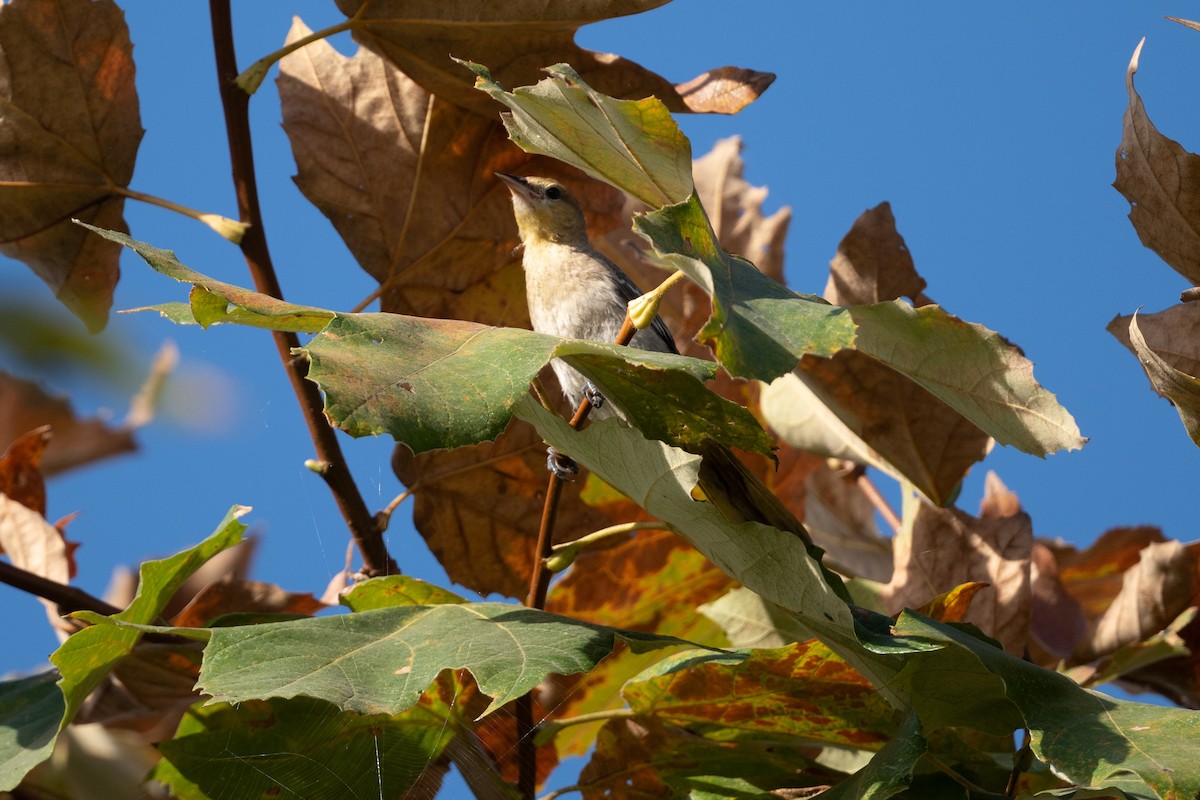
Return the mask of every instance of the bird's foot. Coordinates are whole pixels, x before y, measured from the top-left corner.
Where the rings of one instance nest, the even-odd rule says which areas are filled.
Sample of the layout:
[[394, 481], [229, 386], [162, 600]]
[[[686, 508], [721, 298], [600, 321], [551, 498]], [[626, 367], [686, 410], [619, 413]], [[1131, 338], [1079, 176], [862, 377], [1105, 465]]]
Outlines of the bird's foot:
[[593, 409], [599, 410], [604, 404], [606, 399], [602, 392], [592, 383], [588, 380], [583, 387], [583, 397], [588, 400]]
[[579, 469], [577, 463], [568, 456], [559, 453], [552, 447], [547, 447], [547, 470], [560, 480], [569, 481], [579, 474]]

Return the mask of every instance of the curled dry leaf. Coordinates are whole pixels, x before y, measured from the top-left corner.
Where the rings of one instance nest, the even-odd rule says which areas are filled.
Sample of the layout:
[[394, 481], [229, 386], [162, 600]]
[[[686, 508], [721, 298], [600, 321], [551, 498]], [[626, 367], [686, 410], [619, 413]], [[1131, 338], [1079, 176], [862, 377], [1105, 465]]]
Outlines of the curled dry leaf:
[[338, 0], [338, 7], [351, 19], [354, 38], [381, 54], [426, 89], [449, 101], [480, 114], [494, 114], [495, 107], [471, 89], [464, 69], [450, 60], [449, 55], [488, 65], [497, 80], [507, 86], [529, 85], [542, 77], [541, 70], [550, 65], [567, 62], [594, 88], [614, 97], [638, 99], [652, 95], [662, 100], [672, 111], [734, 113], [761, 95], [774, 79], [772, 74], [730, 67], [713, 70], [677, 87], [644, 67], [616, 55], [587, 51], [574, 43], [575, 32], [584, 24], [645, 11], [665, 4], [668, 0], [583, 0], [559, 5], [533, 0], [512, 0], [503, 4], [480, 0], [451, 3], [432, 2], [414, 3], [403, 0]]
[[[1135, 314], [1128, 322], [1129, 346], [1140, 362], [1152, 386], [1157, 393], [1170, 401], [1175, 408], [1186, 430], [1193, 442], [1200, 446], [1200, 379], [1176, 367], [1147, 342], [1140, 328], [1139, 317]], [[1184, 363], [1194, 370], [1193, 346], [1185, 346], [1186, 353], [1171, 353], [1172, 360], [1178, 363]]]
[[119, 247], [71, 223], [74, 217], [105, 228], [124, 230], [122, 188], [128, 186], [142, 132], [134, 80], [133, 50], [121, 10], [109, 0], [90, 2], [49, 2], [45, 0], [17, 0], [0, 6], [0, 66], [6, 112], [0, 115], [0, 136], [9, 143], [0, 159], [0, 252], [25, 262], [93, 332], [104, 328], [118, 276]]
[[986, 582], [993, 588], [978, 594], [965, 618], [1001, 642], [1009, 654], [1022, 655], [1027, 642], [1031, 611], [1030, 556], [1032, 544], [1032, 525], [1029, 516], [1021, 511], [1005, 517], [977, 518], [956, 509], [943, 509], [913, 498], [905, 510], [905, 532], [894, 539], [895, 574], [882, 595], [893, 614], [907, 607], [919, 607], [943, 592], [969, 582]]
[[1158, 254], [1170, 266], [1194, 284], [1200, 284], [1200, 157], [1187, 152], [1176, 142], [1162, 135], [1150, 121], [1143, 103], [1134, 86], [1134, 76], [1138, 69], [1144, 39], [1137, 47], [1128, 66], [1125, 79], [1129, 100], [1123, 123], [1123, 135], [1116, 154], [1116, 179], [1113, 185], [1131, 204], [1129, 217], [1143, 244]]
[[[1136, 315], [1137, 326], [1147, 347], [1172, 368], [1193, 376], [1200, 376], [1200, 303], [1180, 303], [1156, 313]], [[1127, 348], [1136, 353], [1131, 337], [1130, 327], [1135, 315], [1118, 315], [1107, 325], [1107, 330]]]
[[210, 583], [194, 595], [172, 621], [173, 625], [181, 627], [203, 627], [220, 616], [233, 613], [312, 615], [326, 606], [310, 594], [289, 592], [274, 584], [228, 578]]
[[1177, 540], [1149, 544], [1141, 550], [1138, 563], [1124, 572], [1120, 591], [1109, 606], [1094, 624], [1089, 634], [1078, 646], [1076, 655], [1081, 661], [1114, 651], [1120, 646], [1142, 640], [1162, 630], [1194, 601], [1196, 590], [1196, 557]]

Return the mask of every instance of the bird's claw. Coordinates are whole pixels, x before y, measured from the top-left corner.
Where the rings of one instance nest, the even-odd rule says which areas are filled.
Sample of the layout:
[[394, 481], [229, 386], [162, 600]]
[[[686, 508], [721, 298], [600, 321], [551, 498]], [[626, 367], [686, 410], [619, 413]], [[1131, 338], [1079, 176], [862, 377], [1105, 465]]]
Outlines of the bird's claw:
[[583, 396], [589, 402], [593, 409], [599, 410], [604, 404], [606, 399], [602, 392], [592, 383], [589, 381], [584, 385], [583, 392]]
[[560, 480], [569, 481], [579, 474], [579, 469], [577, 463], [568, 456], [559, 453], [552, 447], [547, 447], [547, 470]]

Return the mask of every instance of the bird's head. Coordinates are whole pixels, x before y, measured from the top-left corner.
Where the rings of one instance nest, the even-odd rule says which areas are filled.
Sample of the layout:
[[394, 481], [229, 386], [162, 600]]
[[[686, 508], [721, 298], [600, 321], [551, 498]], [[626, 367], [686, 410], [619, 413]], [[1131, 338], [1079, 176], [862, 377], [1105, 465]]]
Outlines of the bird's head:
[[512, 194], [514, 211], [522, 241], [526, 246], [547, 242], [569, 243], [587, 242], [586, 224], [580, 203], [567, 188], [555, 180], [539, 177], [525, 177], [497, 172], [497, 176], [506, 184]]

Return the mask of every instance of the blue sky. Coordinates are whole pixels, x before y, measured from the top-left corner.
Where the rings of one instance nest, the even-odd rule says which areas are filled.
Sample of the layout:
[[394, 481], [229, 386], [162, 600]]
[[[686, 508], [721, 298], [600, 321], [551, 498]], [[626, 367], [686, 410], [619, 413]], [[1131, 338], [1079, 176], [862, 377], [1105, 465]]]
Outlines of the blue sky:
[[[584, 28], [579, 43], [634, 59], [677, 82], [724, 63], [776, 72], [779, 79], [759, 101], [734, 118], [681, 118], [697, 155], [722, 136], [741, 134], [749, 181], [770, 187], [768, 210], [787, 204], [795, 213], [787, 246], [787, 278], [798, 291], [820, 293], [835, 246], [859, 213], [887, 199], [934, 299], [961, 317], [999, 331], [1020, 345], [1036, 365], [1036, 376], [1071, 410], [1090, 443], [1083, 451], [1040, 460], [999, 447], [968, 480], [960, 504], [975, 511], [986, 469], [996, 470], [1033, 516], [1035, 534], [1087, 544], [1112, 525], [1155, 524], [1177, 539], [1193, 540], [1197, 453], [1168, 403], [1154, 395], [1136, 361], [1103, 328], [1115, 314], [1170, 306], [1186, 283], [1141, 244], [1126, 218], [1128, 203], [1111, 187], [1125, 101], [1124, 70], [1139, 39], [1148, 36], [1137, 83], [1155, 125], [1190, 150], [1200, 148], [1193, 80], [1200, 67], [1200, 34], [1161, 18], [1190, 13], [1181, 3], [1024, 3], [967, 12], [963, 4], [757, 2], [736, 4], [679, 0], [653, 12]], [[342, 564], [348, 535], [322, 482], [302, 466], [312, 447], [267, 334], [227, 327], [206, 331], [173, 327], [153, 314], [115, 315], [105, 336], [126, 342], [146, 360], [165, 337], [180, 346], [182, 385], [209, 388], [206, 403], [229, 406], [231, 416], [217, 432], [164, 419], [140, 434], [141, 452], [52, 480], [49, 488], [50, 518], [81, 510], [69, 533], [81, 543], [79, 586], [99, 594], [115, 566], [171, 554], [204, 538], [233, 503], [255, 506], [247, 520], [263, 536], [254, 576], [317, 594]], [[124, 2], [134, 43], [145, 137], [132, 187], [211, 212], [235, 214], [204, 3]], [[290, 148], [282, 131], [273, 74], [251, 105], [267, 234], [288, 300], [348, 309], [374, 288], [324, 218], [295, 190]], [[202, 226], [165, 211], [130, 202], [126, 216], [135, 237], [174, 250], [188, 266], [231, 282], [249, 285], [239, 253]], [[294, 12], [315, 30], [342, 19], [330, 2], [234, 3], [239, 59], [243, 66], [281, 45]], [[0, 670], [35, 668], [55, 646], [36, 601], [0, 586], [6, 620]], [[389, 470], [390, 440], [345, 441], [367, 503], [381, 508], [402, 488]], [[126, 254], [116, 308], [184, 299], [185, 290]], [[444, 583], [441, 572], [405, 519], [397, 519], [389, 536], [406, 572]], [[78, 410], [124, 413], [129, 387], [89, 387], [80, 379], [57, 379], [50, 387], [73, 395]], [[0, 293], [44, 300], [50, 293], [23, 265], [7, 261], [0, 271]], [[346, 53], [354, 47], [344, 36], [334, 42]]]

